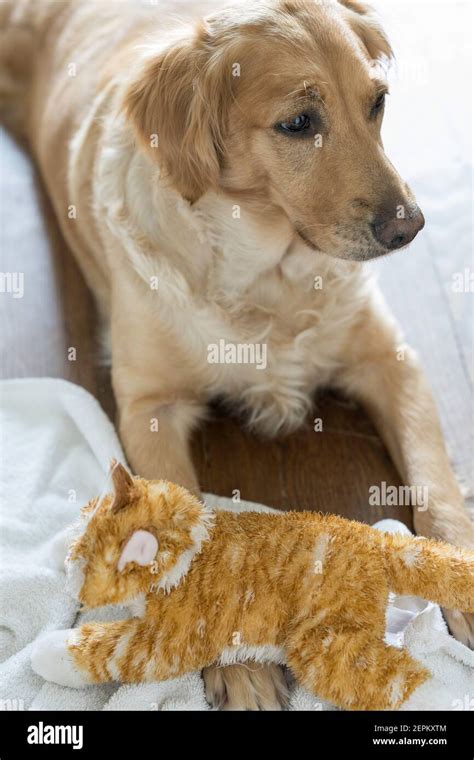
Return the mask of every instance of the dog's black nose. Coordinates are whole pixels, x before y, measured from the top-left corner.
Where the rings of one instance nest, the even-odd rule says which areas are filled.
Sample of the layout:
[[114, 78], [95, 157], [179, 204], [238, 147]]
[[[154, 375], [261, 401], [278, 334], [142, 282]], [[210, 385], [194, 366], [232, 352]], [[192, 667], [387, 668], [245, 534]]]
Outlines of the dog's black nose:
[[389, 211], [387, 208], [377, 214], [372, 225], [372, 231], [375, 238], [382, 246], [388, 250], [394, 250], [402, 247], [411, 242], [420, 230], [424, 227], [425, 221], [422, 213], [418, 206], [413, 206], [408, 210], [401, 204], [395, 208], [392, 206]]

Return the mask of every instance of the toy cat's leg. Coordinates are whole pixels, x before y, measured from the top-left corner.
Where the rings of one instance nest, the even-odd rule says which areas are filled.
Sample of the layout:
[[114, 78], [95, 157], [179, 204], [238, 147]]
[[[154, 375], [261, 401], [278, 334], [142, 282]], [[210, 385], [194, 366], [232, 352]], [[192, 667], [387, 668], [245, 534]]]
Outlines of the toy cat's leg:
[[86, 624], [77, 629], [58, 630], [47, 633], [35, 643], [31, 659], [32, 669], [46, 680], [74, 688], [80, 688], [88, 684], [115, 681], [134, 682], [150, 680], [158, 680], [167, 676], [163, 663], [159, 659], [155, 632], [138, 619], [116, 622]]
[[44, 634], [34, 642], [31, 654], [31, 665], [33, 670], [44, 679], [60, 685], [75, 688], [81, 688], [93, 682], [87, 672], [82, 672], [76, 665], [67, 645], [75, 633], [75, 629], [66, 629], [64, 630], [55, 630]]
[[302, 685], [317, 696], [348, 710], [396, 710], [411, 693], [429, 677], [429, 672], [414, 660], [407, 651], [388, 646], [378, 639], [374, 639], [371, 632], [363, 630], [346, 630], [342, 633], [332, 631], [329, 625], [304, 631], [300, 637], [296, 632], [291, 638], [291, 643], [286, 647], [288, 665]]
[[[470, 549], [474, 549], [474, 528], [464, 508], [464, 501], [449, 461], [435, 404], [427, 381], [413, 351], [407, 345], [400, 346], [401, 335], [384, 308], [367, 305], [359, 321], [355, 320], [353, 332], [349, 337], [342, 357], [345, 365], [336, 381], [343, 390], [364, 404], [375, 422], [406, 485], [425, 489], [427, 500], [413, 506], [414, 525], [417, 533], [447, 541]], [[446, 616], [454, 636], [474, 648], [474, 614], [448, 611]]]
[[[397, 709], [416, 687], [425, 681], [429, 673], [405, 651], [384, 644], [386, 606], [388, 599], [388, 590], [383, 571], [378, 577], [378, 592], [367, 593], [364, 586], [363, 571], [375, 579], [380, 571], [380, 560], [374, 555], [372, 566], [368, 557], [360, 563], [360, 590], [352, 585], [349, 592], [336, 593], [330, 588], [318, 595], [301, 620], [290, 634], [285, 644], [288, 664], [300, 682], [313, 693], [345, 709], [374, 710]], [[329, 578], [325, 583], [332, 585]]]

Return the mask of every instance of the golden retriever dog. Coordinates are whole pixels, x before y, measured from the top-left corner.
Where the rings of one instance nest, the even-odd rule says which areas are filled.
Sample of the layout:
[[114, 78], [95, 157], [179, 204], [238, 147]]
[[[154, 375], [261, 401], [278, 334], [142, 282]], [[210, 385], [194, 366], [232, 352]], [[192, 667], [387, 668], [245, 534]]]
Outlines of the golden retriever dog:
[[[216, 395], [247, 411], [250, 426], [270, 436], [296, 429], [305, 420], [317, 389], [329, 385], [355, 398], [369, 410], [407, 486], [424, 486], [429, 492], [428, 508], [413, 512], [417, 532], [473, 548], [473, 530], [447, 456], [432, 395], [413, 352], [407, 346], [400, 361], [401, 336], [363, 262], [407, 245], [423, 227], [424, 219], [412, 193], [384, 153], [380, 134], [387, 88], [382, 62], [391, 56], [390, 45], [368, 6], [352, 0], [255, 0], [212, 9], [207, 2], [196, 20], [196, 3], [18, 0], [0, 5], [2, 43], [0, 87], [4, 117], [26, 137], [47, 188], [65, 238], [78, 261], [110, 331], [112, 377], [119, 413], [119, 430], [131, 468], [142, 477], [169, 479], [200, 493], [189, 451], [190, 434]], [[276, 666], [253, 671], [239, 665], [205, 672], [207, 693], [211, 704], [229, 709], [273, 709], [285, 702], [285, 682]], [[447, 611], [450, 628], [461, 641], [474, 645], [474, 617]], [[244, 347], [248, 361], [233, 360]]]

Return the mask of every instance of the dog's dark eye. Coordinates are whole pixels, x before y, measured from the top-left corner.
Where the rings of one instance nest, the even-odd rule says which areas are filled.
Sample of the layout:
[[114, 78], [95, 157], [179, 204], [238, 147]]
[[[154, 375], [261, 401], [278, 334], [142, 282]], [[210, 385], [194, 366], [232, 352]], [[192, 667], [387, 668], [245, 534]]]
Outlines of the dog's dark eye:
[[277, 125], [280, 130], [288, 134], [292, 134], [299, 133], [303, 132], [309, 129], [311, 125], [311, 120], [309, 116], [305, 114], [301, 114], [288, 121], [281, 122]]
[[386, 93], [382, 91], [377, 97], [372, 107], [371, 112], [371, 117], [374, 118], [380, 113], [384, 106], [385, 102]]

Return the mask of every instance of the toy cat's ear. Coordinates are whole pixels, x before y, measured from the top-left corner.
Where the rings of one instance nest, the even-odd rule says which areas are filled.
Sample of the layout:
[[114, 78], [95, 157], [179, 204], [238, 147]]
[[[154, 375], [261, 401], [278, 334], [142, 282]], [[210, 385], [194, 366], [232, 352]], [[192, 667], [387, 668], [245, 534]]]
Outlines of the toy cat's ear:
[[158, 542], [155, 536], [150, 532], [143, 530], [137, 530], [132, 535], [123, 549], [117, 565], [119, 571], [122, 571], [126, 564], [133, 561], [142, 566], [150, 564], [155, 558], [158, 548]]
[[114, 513], [118, 512], [129, 504], [131, 500], [134, 484], [132, 478], [122, 464], [113, 459], [112, 458], [110, 465], [110, 469], [114, 492], [114, 497], [111, 506], [111, 511]]

